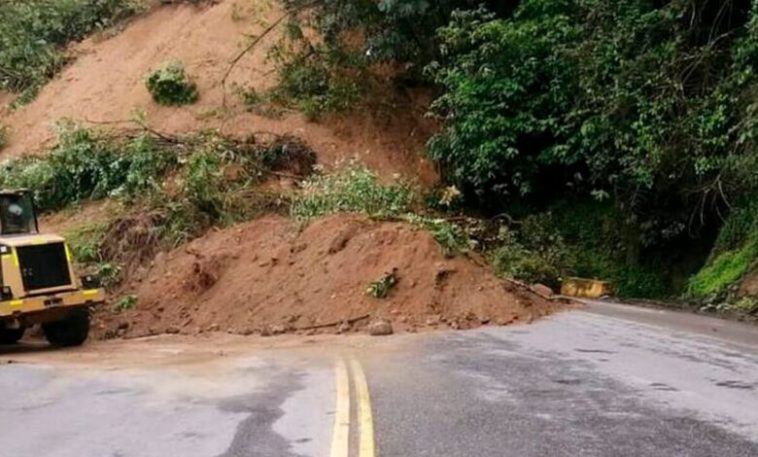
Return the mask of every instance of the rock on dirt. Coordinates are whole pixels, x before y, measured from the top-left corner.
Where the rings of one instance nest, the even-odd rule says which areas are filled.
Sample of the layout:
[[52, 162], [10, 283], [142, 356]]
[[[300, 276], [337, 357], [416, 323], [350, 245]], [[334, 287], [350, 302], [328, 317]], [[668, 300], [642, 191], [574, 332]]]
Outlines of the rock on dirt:
[[[181, 333], [190, 334], [216, 326], [232, 333], [246, 334], [252, 329], [263, 329], [262, 334], [304, 332], [310, 329], [325, 333], [365, 330], [370, 321], [386, 320], [394, 326], [394, 331], [409, 330], [425, 323], [446, 323], [453, 328], [472, 328], [488, 323], [513, 323], [549, 314], [559, 306], [523, 287], [498, 280], [482, 260], [464, 255], [446, 259], [431, 233], [404, 223], [374, 221], [364, 217], [341, 214], [316, 220], [303, 229], [287, 218], [270, 216], [223, 230], [214, 231], [161, 257], [147, 272], [146, 280], [125, 285], [140, 299], [133, 310], [111, 314], [105, 311], [99, 316], [105, 328], [114, 330], [121, 322], [129, 321], [126, 337], [144, 336], [152, 332], [164, 333], [179, 328]], [[367, 286], [393, 267], [402, 278], [385, 299], [379, 299], [366, 294]], [[213, 274], [214, 281], [207, 281], [204, 272]], [[191, 317], [193, 326], [181, 325]], [[350, 322], [352, 327], [338, 326], [342, 322]], [[277, 262], [259, 260], [276, 258]], [[204, 253], [200, 258], [192, 253]]]
[[384, 336], [393, 334], [393, 328], [391, 322], [387, 320], [382, 319], [372, 321], [368, 324], [367, 329], [368, 333], [373, 336]]
[[538, 283], [530, 286], [531, 290], [540, 295], [544, 297], [550, 297], [554, 296], [554, 292], [553, 289], [543, 284]]

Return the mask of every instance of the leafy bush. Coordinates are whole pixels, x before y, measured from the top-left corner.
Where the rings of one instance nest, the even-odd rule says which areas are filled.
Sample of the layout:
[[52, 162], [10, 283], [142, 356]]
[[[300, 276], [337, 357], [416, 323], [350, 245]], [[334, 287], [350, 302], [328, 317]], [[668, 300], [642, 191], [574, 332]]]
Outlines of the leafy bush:
[[469, 250], [471, 246], [471, 241], [466, 232], [456, 225], [442, 219], [412, 213], [408, 213], [400, 218], [404, 220], [429, 231], [433, 236], [442, 249], [442, 253], [447, 257]]
[[0, 10], [0, 89], [16, 92], [25, 91], [21, 101], [27, 101], [31, 99], [38, 88], [59, 71], [68, 59], [63, 49], [69, 42], [81, 39], [94, 31], [103, 29], [136, 11], [136, 3], [131, 0], [3, 0]]
[[560, 283], [561, 272], [557, 266], [551, 264], [537, 253], [528, 249], [518, 241], [515, 233], [503, 227], [499, 236], [501, 243], [490, 255], [495, 270], [498, 274], [528, 283], [541, 283], [556, 288]]
[[282, 104], [291, 106], [300, 110], [310, 119], [317, 119], [324, 114], [349, 110], [362, 96], [365, 73], [363, 63], [361, 58], [341, 48], [330, 47], [324, 44], [314, 45], [307, 41], [302, 33], [297, 33], [295, 42], [302, 44], [294, 49], [280, 43], [271, 53], [278, 67], [279, 83], [271, 95], [272, 99]]
[[196, 84], [188, 77], [181, 62], [177, 61], [169, 61], [164, 63], [161, 67], [149, 74], [146, 79], [146, 86], [154, 101], [163, 105], [181, 105], [194, 103], [198, 98], [198, 92]]
[[575, 0], [558, 1], [524, 0], [512, 12], [458, 11], [439, 33], [441, 57], [428, 68], [428, 74], [444, 89], [433, 105], [433, 110], [443, 122], [443, 129], [429, 142], [430, 155], [441, 163], [449, 181], [490, 207], [518, 198], [543, 204], [571, 194], [610, 200], [619, 208], [623, 219], [637, 235], [624, 241], [634, 246], [664, 246], [714, 222], [731, 201], [738, 200], [758, 186], [753, 171], [758, 161], [755, 145], [758, 119], [754, 98], [758, 55], [758, 3], [724, 1], [721, 15], [710, 1], [674, 2]]
[[397, 216], [410, 212], [415, 196], [413, 190], [408, 184], [400, 182], [386, 185], [381, 184], [375, 174], [366, 168], [353, 166], [335, 174], [319, 175], [307, 180], [303, 184], [303, 192], [293, 200], [291, 211], [292, 216], [299, 220], [305, 220], [319, 216], [341, 212], [350, 212], [363, 213], [372, 217], [383, 218]]
[[111, 195], [135, 196], [155, 184], [155, 178], [176, 162], [171, 157], [148, 138], [143, 136], [124, 142], [116, 141], [93, 131], [70, 124], [63, 124], [61, 128], [58, 145], [45, 157], [27, 157], [6, 162], [0, 166], [0, 185], [9, 188], [31, 188], [34, 192], [38, 208], [42, 210], [54, 210], [85, 199], [102, 198]]

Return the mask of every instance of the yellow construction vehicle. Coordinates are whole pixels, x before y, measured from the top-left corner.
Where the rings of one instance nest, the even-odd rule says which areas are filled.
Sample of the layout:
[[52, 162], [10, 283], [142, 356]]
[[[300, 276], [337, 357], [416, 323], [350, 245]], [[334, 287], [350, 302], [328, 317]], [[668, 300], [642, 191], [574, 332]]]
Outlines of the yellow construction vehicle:
[[104, 302], [105, 294], [96, 277], [89, 275], [78, 278], [74, 272], [70, 250], [63, 237], [39, 233], [32, 193], [25, 189], [17, 190], [0, 190], [0, 344], [13, 344], [19, 341], [28, 327], [40, 323], [47, 340], [57, 346], [80, 346], [87, 338], [90, 326], [90, 307]]

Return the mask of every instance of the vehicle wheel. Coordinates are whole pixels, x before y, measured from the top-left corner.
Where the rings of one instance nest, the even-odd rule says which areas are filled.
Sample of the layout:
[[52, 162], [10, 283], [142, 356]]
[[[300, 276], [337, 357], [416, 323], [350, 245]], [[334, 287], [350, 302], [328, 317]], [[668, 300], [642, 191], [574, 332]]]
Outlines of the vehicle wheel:
[[8, 345], [15, 344], [24, 336], [25, 328], [21, 327], [17, 329], [11, 329], [3, 327], [0, 327], [0, 345]]
[[89, 310], [86, 308], [80, 308], [71, 312], [65, 319], [48, 323], [42, 326], [46, 338], [52, 345], [65, 347], [72, 346], [79, 346], [87, 339], [90, 327], [90, 321]]

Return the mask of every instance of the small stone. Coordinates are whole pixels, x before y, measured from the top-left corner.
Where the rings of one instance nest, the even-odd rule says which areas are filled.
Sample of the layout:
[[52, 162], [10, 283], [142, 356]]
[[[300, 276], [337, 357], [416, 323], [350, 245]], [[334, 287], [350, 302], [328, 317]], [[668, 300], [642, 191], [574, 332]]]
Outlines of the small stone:
[[351, 330], [352, 327], [348, 321], [343, 321], [337, 328], [337, 333], [340, 334], [345, 333]]
[[129, 328], [130, 324], [127, 322], [122, 322], [118, 325], [117, 330], [126, 330]]
[[393, 334], [393, 329], [392, 325], [389, 321], [382, 319], [378, 319], [369, 323], [367, 329], [369, 334], [373, 336], [382, 336], [389, 335]]
[[441, 320], [441, 316], [439, 315], [433, 315], [426, 318], [426, 325], [429, 326], [436, 326], [440, 324]]

